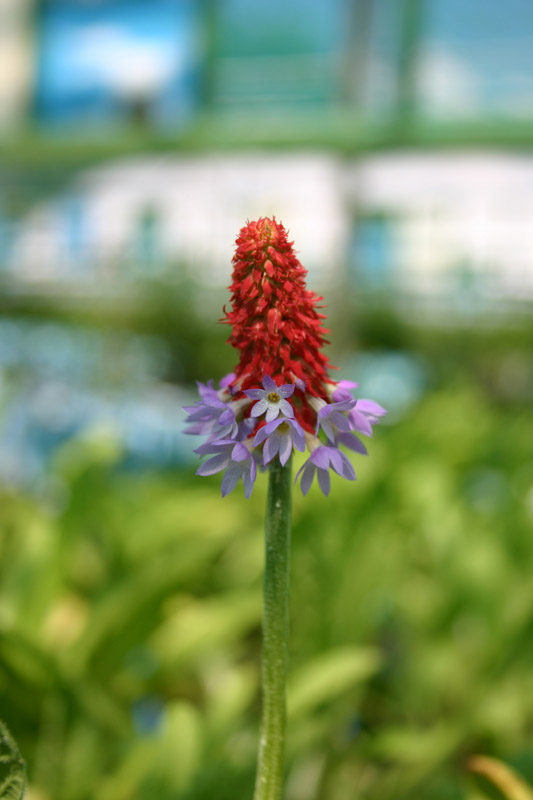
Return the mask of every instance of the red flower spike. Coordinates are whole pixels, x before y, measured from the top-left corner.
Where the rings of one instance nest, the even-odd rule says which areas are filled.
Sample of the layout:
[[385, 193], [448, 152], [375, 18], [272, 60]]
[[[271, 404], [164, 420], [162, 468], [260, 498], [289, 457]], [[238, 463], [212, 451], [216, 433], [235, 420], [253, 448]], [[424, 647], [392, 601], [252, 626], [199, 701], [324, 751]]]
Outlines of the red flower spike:
[[[233, 260], [231, 310], [226, 311], [222, 322], [234, 326], [229, 341], [240, 353], [240, 360], [235, 370], [234, 391], [260, 386], [264, 375], [269, 374], [278, 385], [295, 382], [296, 378], [306, 381], [306, 393], [327, 400], [326, 383], [331, 383], [327, 371], [332, 366], [320, 349], [328, 342], [323, 336], [328, 332], [320, 322], [326, 316], [317, 312], [318, 304], [323, 299], [305, 287], [306, 271], [296, 256], [283, 225], [274, 219], [262, 218], [242, 228], [236, 241], [236, 250]], [[309, 407], [303, 393], [297, 392], [294, 407], [296, 419], [308, 431], [314, 432], [316, 414]]]

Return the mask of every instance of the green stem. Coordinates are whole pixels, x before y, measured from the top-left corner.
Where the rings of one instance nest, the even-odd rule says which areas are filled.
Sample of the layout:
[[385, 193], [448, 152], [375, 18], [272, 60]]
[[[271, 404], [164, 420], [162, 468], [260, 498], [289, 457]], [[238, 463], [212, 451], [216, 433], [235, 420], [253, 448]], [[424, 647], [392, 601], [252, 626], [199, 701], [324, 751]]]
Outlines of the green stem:
[[289, 604], [289, 564], [291, 517], [291, 459], [284, 468], [277, 459], [270, 467], [269, 485], [266, 516], [266, 554], [264, 582], [263, 637], [262, 660], [262, 714], [257, 774], [254, 796], [254, 800], [280, 800], [282, 796], [286, 714], [286, 682], [288, 658]]

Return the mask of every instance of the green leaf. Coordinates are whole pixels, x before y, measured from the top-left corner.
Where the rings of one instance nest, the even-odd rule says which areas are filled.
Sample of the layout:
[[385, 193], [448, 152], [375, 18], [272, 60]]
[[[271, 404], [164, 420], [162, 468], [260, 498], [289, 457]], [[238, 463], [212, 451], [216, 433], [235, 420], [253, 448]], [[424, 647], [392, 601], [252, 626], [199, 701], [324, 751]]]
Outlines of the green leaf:
[[26, 776], [25, 763], [21, 756], [16, 743], [4, 723], [0, 721], [0, 796], [1, 800], [22, 800], [25, 794], [26, 786]]
[[290, 721], [303, 715], [322, 703], [332, 700], [359, 683], [370, 677], [378, 671], [381, 665], [381, 657], [379, 651], [374, 648], [342, 647], [318, 657], [298, 670], [294, 672], [289, 682], [288, 701], [288, 712]]

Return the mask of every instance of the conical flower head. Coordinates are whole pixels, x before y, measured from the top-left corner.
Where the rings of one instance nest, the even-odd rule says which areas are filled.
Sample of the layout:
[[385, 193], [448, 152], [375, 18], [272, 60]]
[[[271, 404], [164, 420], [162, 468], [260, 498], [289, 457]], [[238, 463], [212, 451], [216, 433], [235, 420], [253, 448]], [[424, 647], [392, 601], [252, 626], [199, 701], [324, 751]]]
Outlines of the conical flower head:
[[234, 326], [229, 342], [240, 351], [240, 361], [234, 372], [242, 390], [257, 385], [265, 374], [269, 375], [278, 383], [293, 383], [297, 380], [305, 382], [307, 392], [317, 396], [324, 396], [324, 382], [327, 378], [328, 359], [321, 351], [327, 331], [322, 324], [325, 315], [317, 312], [317, 305], [323, 299], [307, 289], [305, 283], [306, 271], [296, 256], [282, 224], [273, 219], [263, 218], [243, 226], [236, 241], [237, 248], [233, 260], [232, 307], [223, 321]]
[[229, 341], [239, 352], [239, 361], [233, 372], [222, 379], [217, 390], [211, 384], [199, 384], [201, 400], [185, 408], [189, 415], [187, 433], [205, 435], [208, 441], [196, 450], [197, 454], [212, 456], [197, 470], [202, 476], [224, 471], [222, 490], [226, 495], [241, 478], [248, 498], [259, 467], [264, 468], [277, 458], [285, 465], [294, 449], [301, 452], [308, 450], [311, 455], [297, 475], [302, 477], [302, 491], [307, 492], [316, 473], [320, 488], [329, 493], [329, 469], [349, 480], [355, 480], [355, 473], [340, 446], [365, 455], [366, 449], [355, 433], [372, 435], [372, 427], [386, 411], [372, 400], [355, 400], [350, 392], [358, 385], [348, 380], [335, 381], [328, 374], [329, 362], [321, 348], [327, 343], [322, 320], [326, 317], [317, 310], [322, 299], [307, 289], [305, 283], [306, 271], [296, 256], [283, 225], [272, 218], [262, 218], [242, 228], [236, 241], [231, 289], [231, 306], [222, 321], [233, 326]]

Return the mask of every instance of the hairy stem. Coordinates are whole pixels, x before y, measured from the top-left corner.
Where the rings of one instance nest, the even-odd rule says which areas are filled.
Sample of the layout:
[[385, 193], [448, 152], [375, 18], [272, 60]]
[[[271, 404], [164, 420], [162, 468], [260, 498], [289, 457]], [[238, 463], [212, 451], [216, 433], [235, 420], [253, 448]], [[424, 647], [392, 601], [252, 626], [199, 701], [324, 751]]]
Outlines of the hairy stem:
[[254, 796], [254, 800], [278, 800], [282, 797], [286, 715], [286, 681], [288, 660], [289, 606], [289, 564], [291, 517], [291, 459], [284, 468], [276, 458], [270, 468], [269, 485], [266, 516], [266, 555], [264, 579], [263, 637], [262, 660], [262, 714], [257, 774]]

